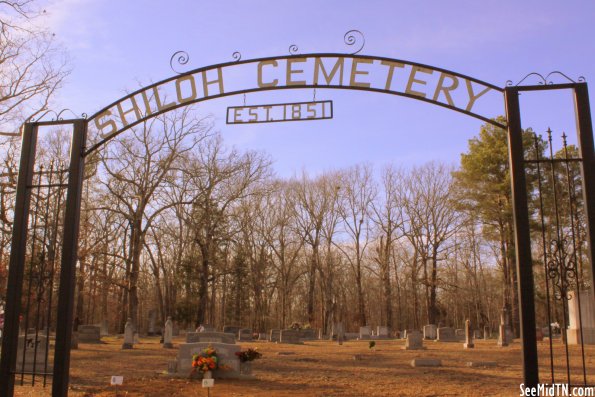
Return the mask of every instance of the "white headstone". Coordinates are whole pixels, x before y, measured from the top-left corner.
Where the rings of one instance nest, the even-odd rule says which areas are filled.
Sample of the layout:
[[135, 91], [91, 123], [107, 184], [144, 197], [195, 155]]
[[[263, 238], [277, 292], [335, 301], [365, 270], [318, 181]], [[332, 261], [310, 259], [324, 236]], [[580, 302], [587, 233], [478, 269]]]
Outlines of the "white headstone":
[[133, 319], [129, 318], [125, 325], [124, 336], [124, 341], [122, 347], [122, 349], [131, 349], [133, 348], [134, 340], [134, 328], [132, 324], [132, 320]]
[[437, 326], [434, 324], [428, 324], [430, 325], [425, 325], [423, 328], [423, 335], [424, 339], [429, 340], [435, 340], [437, 336]]
[[360, 327], [359, 335], [359, 339], [361, 340], [365, 340], [370, 339], [371, 333], [371, 328], [368, 326], [362, 326], [364, 327]]
[[[582, 344], [595, 344], [595, 306], [594, 297], [591, 290], [581, 291], [579, 295], [574, 291], [569, 291], [568, 310], [569, 308], [569, 328], [567, 332], [567, 340], [569, 345], [577, 344], [581, 344], [581, 327], [582, 329]], [[580, 301], [580, 317], [579, 314], [579, 299]]]
[[170, 316], [169, 315], [166, 322], [165, 322], [163, 338], [163, 348], [173, 348], [172, 337], [173, 339], [173, 324]]
[[378, 338], [388, 338], [390, 335], [390, 328], [387, 326], [377, 326], [377, 334]]

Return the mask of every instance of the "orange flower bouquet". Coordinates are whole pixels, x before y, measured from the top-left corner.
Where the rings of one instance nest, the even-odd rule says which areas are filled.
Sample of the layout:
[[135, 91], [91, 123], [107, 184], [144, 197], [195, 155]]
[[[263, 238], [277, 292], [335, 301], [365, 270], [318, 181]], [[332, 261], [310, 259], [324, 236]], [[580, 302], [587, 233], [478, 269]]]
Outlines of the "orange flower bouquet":
[[216, 350], [210, 346], [201, 351], [200, 353], [197, 353], [192, 356], [192, 373], [200, 371], [204, 373], [208, 371], [212, 371], [219, 368], [219, 359]]

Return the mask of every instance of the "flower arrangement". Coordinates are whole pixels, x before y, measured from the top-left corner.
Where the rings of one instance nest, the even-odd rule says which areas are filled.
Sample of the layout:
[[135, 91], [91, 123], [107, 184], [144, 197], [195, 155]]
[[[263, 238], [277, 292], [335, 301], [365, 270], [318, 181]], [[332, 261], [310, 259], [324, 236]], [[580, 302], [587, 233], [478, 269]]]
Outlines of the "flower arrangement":
[[262, 357], [262, 354], [255, 349], [250, 348], [244, 351], [242, 351], [236, 352], [235, 355], [239, 358], [241, 363], [253, 361], [254, 360]]
[[201, 351], [200, 353], [197, 353], [192, 356], [192, 366], [193, 368], [192, 373], [199, 371], [205, 372], [214, 370], [219, 368], [219, 359], [216, 350], [210, 346]]

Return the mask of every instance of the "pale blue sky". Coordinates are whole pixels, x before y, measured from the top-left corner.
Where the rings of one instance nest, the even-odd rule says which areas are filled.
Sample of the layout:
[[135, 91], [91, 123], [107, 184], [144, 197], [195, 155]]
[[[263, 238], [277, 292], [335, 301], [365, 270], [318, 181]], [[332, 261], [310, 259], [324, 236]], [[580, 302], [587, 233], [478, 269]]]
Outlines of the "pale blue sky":
[[[170, 57], [176, 50], [185, 50], [191, 55], [187, 70], [232, 60], [233, 51], [240, 51], [245, 59], [288, 54], [289, 44], [297, 44], [300, 53], [332, 52], [347, 53], [351, 50], [343, 42], [344, 32], [356, 28], [365, 34], [366, 44], [361, 54], [388, 57], [422, 63], [455, 71], [500, 86], [510, 79], [517, 82], [530, 72], [548, 73], [558, 69], [574, 79], [584, 75], [588, 83], [595, 80], [595, 1], [509, 0], [487, 1], [313, 1], [262, 1], [52, 0], [46, 6], [48, 17], [46, 23], [71, 55], [72, 73], [53, 106], [57, 109], [69, 108], [78, 113], [92, 114], [132, 90], [172, 76], [169, 64]], [[199, 104], [200, 113], [213, 114], [226, 141], [243, 149], [265, 150], [275, 159], [275, 168], [282, 177], [305, 169], [312, 173], [362, 162], [411, 165], [433, 160], [455, 163], [471, 137], [477, 134], [482, 122], [459, 113], [411, 99], [368, 92], [321, 90], [317, 90], [317, 99], [332, 99], [334, 103], [334, 120], [253, 125], [225, 125], [226, 107], [241, 105], [244, 98], [236, 96]], [[523, 126], [542, 131], [549, 127], [575, 135], [572, 99], [567, 91], [557, 94], [527, 94], [522, 96]], [[246, 103], [297, 102], [313, 99], [311, 89], [248, 94]]]

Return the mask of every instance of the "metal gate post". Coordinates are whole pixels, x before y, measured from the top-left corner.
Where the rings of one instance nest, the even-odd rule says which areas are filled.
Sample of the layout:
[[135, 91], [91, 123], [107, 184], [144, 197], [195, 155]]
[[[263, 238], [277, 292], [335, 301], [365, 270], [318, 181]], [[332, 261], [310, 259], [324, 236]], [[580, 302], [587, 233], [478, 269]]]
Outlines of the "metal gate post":
[[575, 110], [580, 156], [582, 158], [581, 167], [583, 186], [583, 201], [586, 217], [586, 226], [589, 259], [591, 266], [591, 290], [595, 289], [594, 283], [595, 279], [595, 171], [595, 153], [592, 123], [588, 93], [587, 83], [577, 83], [574, 89]]
[[0, 363], [0, 397], [11, 397], [14, 392], [15, 370], [18, 346], [19, 318], [21, 310], [21, 299], [27, 243], [28, 219], [31, 195], [31, 191], [29, 187], [32, 183], [37, 139], [37, 132], [38, 128], [36, 124], [25, 123], [23, 131], [20, 162], [16, 193], [14, 219], [7, 289], [7, 298], [5, 312], [4, 331], [2, 343], [2, 353]]
[[53, 397], [67, 396], [68, 392], [71, 344], [73, 319], [75, 280], [79, 229], [80, 209], [85, 160], [84, 155], [87, 133], [87, 120], [73, 120], [73, 136], [71, 146], [68, 186], [64, 223], [64, 229], [59, 291], [57, 321], [52, 390]]
[[527, 192], [524, 167], [523, 146], [518, 87], [507, 87], [505, 91], [506, 115], [508, 122], [508, 137], [509, 155], [515, 235], [515, 246], [518, 281], [518, 290], [520, 311], [524, 384], [529, 387], [537, 386], [539, 382], [537, 347], [536, 338], [533, 271], [532, 265]]

